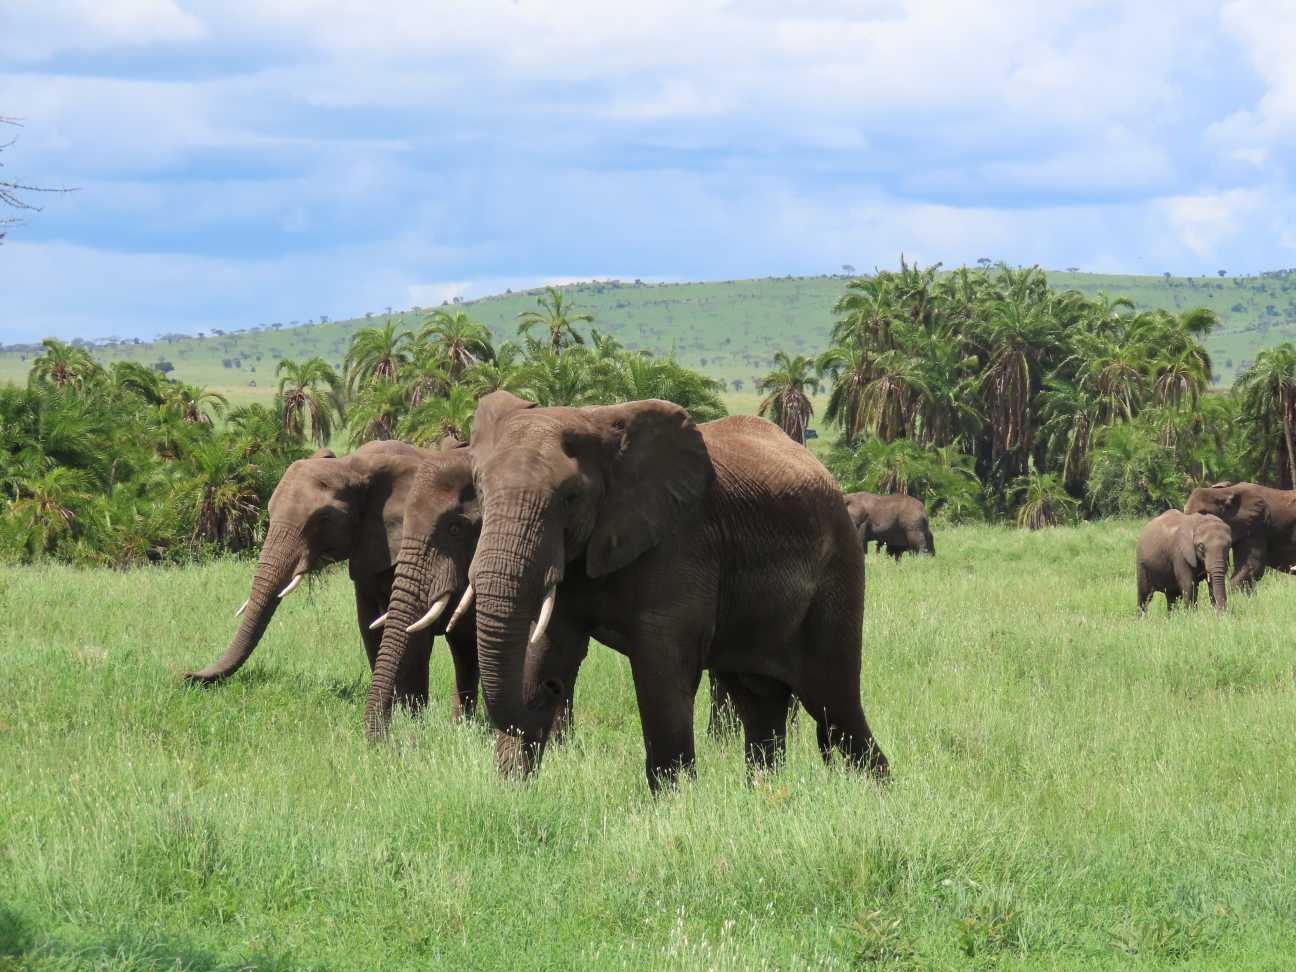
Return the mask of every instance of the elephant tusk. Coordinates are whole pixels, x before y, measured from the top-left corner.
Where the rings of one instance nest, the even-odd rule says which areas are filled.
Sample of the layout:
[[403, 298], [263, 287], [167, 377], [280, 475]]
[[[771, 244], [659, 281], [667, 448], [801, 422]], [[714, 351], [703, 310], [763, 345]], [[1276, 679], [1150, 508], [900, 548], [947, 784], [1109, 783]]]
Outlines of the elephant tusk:
[[448, 633], [457, 623], [473, 604], [475, 597], [475, 590], [470, 583], [449, 621], [446, 629]]
[[539, 616], [537, 620], [529, 641], [528, 647], [534, 645], [544, 634], [552, 615], [556, 599], [556, 586], [550, 586], [543, 601]]
[[448, 604], [450, 595], [446, 594], [435, 602], [423, 617], [406, 628], [406, 633], [413, 633], [424, 630], [436, 621]]
[[369, 630], [374, 630], [384, 626], [388, 618], [389, 612], [385, 612], [373, 621], [369, 626]]
[[246, 610], [250, 603], [250, 599], [244, 601], [242, 605], [237, 609], [234, 616], [237, 618], [241, 616]]
[[281, 599], [292, 593], [299, 585], [304, 575], [300, 573], [295, 575], [286, 587], [277, 596]]

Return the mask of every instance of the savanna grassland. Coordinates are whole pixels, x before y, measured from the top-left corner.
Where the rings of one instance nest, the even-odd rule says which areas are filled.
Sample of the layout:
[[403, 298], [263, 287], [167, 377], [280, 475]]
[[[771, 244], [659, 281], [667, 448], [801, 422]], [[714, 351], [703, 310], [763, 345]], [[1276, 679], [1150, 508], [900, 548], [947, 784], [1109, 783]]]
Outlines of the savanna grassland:
[[[767, 370], [775, 350], [812, 355], [823, 349], [833, 324], [832, 306], [842, 293], [846, 277], [821, 276], [662, 284], [590, 282], [562, 287], [578, 310], [594, 314], [594, 326], [630, 348], [664, 353], [674, 348], [680, 363], [727, 382], [731, 411], [754, 411], [754, 382]], [[318, 355], [340, 369], [352, 333], [385, 320], [389, 315], [376, 309], [371, 318], [319, 323], [231, 321], [223, 335], [192, 336], [186, 322], [177, 320], [172, 338], [137, 345], [124, 343], [96, 350], [100, 362], [135, 361], [150, 365], [163, 358], [174, 366], [173, 378], [224, 393], [235, 405], [269, 400], [275, 387], [275, 366], [281, 358], [302, 359]], [[1168, 277], [1049, 271], [1049, 285], [1060, 290], [1073, 289], [1091, 297], [1100, 293], [1128, 296], [1139, 310], [1162, 309], [1173, 312], [1201, 306], [1217, 313], [1222, 325], [1206, 343], [1213, 357], [1216, 383], [1227, 384], [1265, 348], [1296, 338], [1296, 272], [1240, 277]], [[516, 337], [517, 314], [534, 308], [537, 291], [501, 294], [463, 303], [462, 308], [490, 328], [497, 342]], [[0, 351], [0, 381], [22, 384], [38, 351]], [[405, 328], [419, 328], [428, 310], [397, 309], [391, 316]]]
[[595, 646], [577, 684], [578, 731], [527, 785], [495, 778], [490, 737], [482, 727], [448, 722], [448, 656], [436, 652], [431, 712], [398, 719], [391, 744], [368, 746], [360, 729], [367, 676], [345, 573], [334, 572], [283, 606], [258, 652], [236, 677], [212, 691], [182, 687], [176, 673], [212, 659], [234, 628], [230, 615], [246, 594], [251, 564], [227, 558], [196, 567], [115, 572], [48, 565], [0, 570], [0, 969], [648, 968], [1287, 968], [1296, 945], [1295, 819], [1296, 591], [1290, 578], [1267, 575], [1254, 597], [1235, 597], [1223, 619], [1207, 608], [1168, 617], [1159, 597], [1146, 621], [1134, 618], [1133, 522], [1108, 522], [1034, 532], [987, 526], [938, 529], [935, 560], [868, 558], [864, 706], [895, 771], [884, 787], [819, 762], [810, 719], [800, 715], [785, 767], [747, 786], [738, 741], [705, 738], [705, 690], [698, 697], [699, 777], [657, 800], [648, 795], [630, 674], [619, 656]]

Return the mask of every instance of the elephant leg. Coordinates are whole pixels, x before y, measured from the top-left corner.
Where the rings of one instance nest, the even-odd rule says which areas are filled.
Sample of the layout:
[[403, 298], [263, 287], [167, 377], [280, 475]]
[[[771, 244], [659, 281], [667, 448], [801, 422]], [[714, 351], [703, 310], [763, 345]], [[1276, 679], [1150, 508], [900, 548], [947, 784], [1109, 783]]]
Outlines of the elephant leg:
[[412, 713], [418, 712], [427, 704], [429, 696], [429, 676], [430, 658], [433, 646], [433, 636], [426, 631], [410, 636], [408, 647], [397, 672], [395, 683], [395, 701]]
[[1146, 616], [1147, 605], [1153, 594], [1147, 569], [1140, 563], [1136, 568], [1137, 582], [1137, 609], [1140, 617]]
[[681, 771], [690, 776], [694, 775], [695, 755], [693, 728], [693, 704], [701, 673], [700, 667], [686, 673], [679, 664], [655, 652], [639, 652], [630, 660], [641, 722], [646, 756], [646, 777], [650, 788], [655, 794], [665, 786], [676, 784]]
[[370, 624], [386, 610], [386, 605], [379, 606], [372, 595], [364, 590], [357, 584], [355, 588], [356, 611], [357, 621], [370, 670], [373, 671], [381, 644], [383, 629], [370, 630]]
[[1198, 583], [1192, 570], [1183, 565], [1178, 565], [1175, 570], [1175, 580], [1186, 608], [1196, 608]]
[[1180, 597], [1180, 591], [1173, 587], [1167, 587], [1164, 592], [1166, 597], [1168, 614], [1172, 613]]
[[759, 676], [738, 676], [730, 687], [731, 695], [744, 729], [744, 749], [750, 778], [755, 771], [771, 769], [781, 762], [785, 751], [788, 717], [792, 696], [790, 688], [781, 682]]
[[1265, 553], [1263, 543], [1252, 538], [1247, 538], [1233, 544], [1233, 556], [1235, 571], [1229, 583], [1230, 590], [1240, 589], [1246, 592], [1252, 591], [1255, 585], [1263, 575], [1265, 570]]
[[452, 697], [452, 718], [459, 720], [473, 719], [477, 711], [480, 674], [475, 631], [475, 619], [470, 616], [461, 620], [456, 629], [445, 636], [451, 654], [454, 670], [454, 693]]
[[708, 729], [708, 734], [714, 737], [727, 736], [737, 732], [739, 721], [731, 684], [730, 677], [710, 670], [708, 674], [711, 702]]
[[894, 545], [888, 544], [887, 549], [888, 554], [893, 557], [896, 563], [900, 563], [903, 555], [908, 548], [902, 545]]
[[549, 636], [551, 643], [549, 672], [563, 684], [559, 702], [547, 738], [556, 745], [565, 742], [574, 730], [574, 688], [580, 667], [588, 651], [588, 637], [575, 628], [564, 627], [560, 621], [551, 627]]
[[804, 659], [816, 659], [816, 665], [803, 672], [800, 684], [792, 686], [801, 704], [817, 722], [817, 737], [824, 760], [828, 762], [834, 749], [847, 759], [851, 766], [882, 777], [888, 772], [888, 761], [875, 739], [866, 719], [860, 699], [862, 601], [849, 598], [849, 592], [830, 584], [819, 593], [811, 606], [798, 644], [794, 645]]

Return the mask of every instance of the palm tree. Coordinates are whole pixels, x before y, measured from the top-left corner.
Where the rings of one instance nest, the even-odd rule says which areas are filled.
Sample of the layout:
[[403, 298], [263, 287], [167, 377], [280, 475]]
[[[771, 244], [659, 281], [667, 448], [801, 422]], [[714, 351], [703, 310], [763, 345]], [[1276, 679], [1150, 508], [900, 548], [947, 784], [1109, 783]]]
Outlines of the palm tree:
[[576, 406], [601, 403], [600, 395], [595, 380], [594, 358], [585, 347], [573, 347], [560, 352], [552, 350], [549, 346], [537, 343], [525, 366], [524, 388], [529, 398], [543, 406], [563, 405]]
[[569, 305], [565, 305], [563, 292], [552, 286], [547, 286], [544, 294], [536, 298], [541, 311], [527, 311], [518, 315], [519, 322], [518, 333], [525, 337], [534, 328], [539, 327], [546, 333], [550, 350], [557, 352], [565, 345], [585, 343], [583, 337], [575, 330], [574, 325], [579, 322], [593, 322], [593, 316], [587, 313], [573, 314]]
[[400, 422], [399, 429], [401, 438], [416, 445], [433, 447], [448, 436], [464, 443], [470, 440], [472, 419], [476, 408], [476, 400], [469, 389], [461, 385], [454, 385], [446, 397], [430, 399], [414, 409]]
[[232, 442], [222, 439], [212, 439], [195, 448], [187, 461], [193, 471], [186, 485], [186, 495], [191, 495], [193, 523], [191, 539], [216, 544], [233, 551], [240, 551], [252, 546], [261, 508], [258, 486], [258, 468]]
[[1281, 452], [1285, 461], [1285, 484], [1288, 489], [1296, 485], [1296, 451], [1293, 447], [1293, 424], [1296, 419], [1296, 344], [1285, 342], [1276, 347], [1260, 352], [1253, 365], [1237, 377], [1234, 388], [1241, 400], [1241, 413], [1244, 420], [1261, 433], [1262, 439], [1271, 440], [1272, 418], [1277, 416], [1282, 428]]
[[426, 343], [436, 349], [448, 364], [448, 373], [451, 381], [457, 381], [467, 369], [480, 362], [490, 360], [493, 354], [491, 333], [486, 326], [472, 319], [462, 310], [450, 311], [443, 308], [435, 311], [428, 317], [426, 326], [418, 337], [418, 344]]
[[133, 361], [122, 361], [113, 363], [111, 370], [111, 384], [118, 393], [131, 392], [149, 404], [155, 406], [161, 405], [165, 401], [167, 380], [160, 372]]
[[78, 510], [90, 501], [88, 478], [81, 470], [56, 465], [33, 477], [18, 484], [19, 497], [11, 503], [10, 515], [18, 528], [21, 542], [27, 555], [32, 557], [53, 553], [61, 540], [74, 534], [77, 528]]
[[213, 421], [210, 413], [221, 414], [229, 404], [226, 397], [203, 386], [190, 385], [182, 382], [175, 382], [168, 385], [165, 390], [167, 406], [175, 411], [183, 422], [212, 426]]
[[843, 344], [836, 344], [818, 357], [815, 367], [832, 385], [824, 417], [829, 424], [841, 427], [845, 444], [849, 447], [854, 445], [864, 430], [866, 421], [865, 391], [873, 380], [873, 355], [855, 340], [849, 340]]
[[51, 337], [41, 341], [46, 352], [35, 359], [29, 373], [29, 382], [47, 383], [61, 389], [68, 385], [78, 390], [101, 373], [101, 369], [84, 349], [66, 344]]
[[478, 398], [490, 392], [500, 390], [518, 392], [523, 389], [526, 379], [524, 366], [521, 360], [521, 352], [517, 345], [506, 341], [497, 348], [492, 360], [479, 363], [466, 371], [462, 377], [462, 381], [472, 392]]
[[392, 438], [401, 419], [408, 410], [408, 399], [406, 390], [399, 385], [384, 381], [376, 381], [366, 385], [352, 402], [348, 411], [348, 425], [351, 431], [350, 444], [353, 448], [368, 441], [387, 440]]
[[281, 359], [275, 372], [279, 376], [278, 393], [284, 430], [294, 442], [301, 443], [306, 440], [306, 428], [309, 423], [311, 437], [317, 446], [324, 447], [332, 436], [334, 419], [341, 421], [343, 414], [341, 399], [341, 381], [335, 372], [321, 357], [315, 356], [299, 364], [291, 359]]
[[814, 373], [813, 364], [809, 358], [800, 355], [790, 357], [780, 350], [774, 354], [773, 369], [757, 382], [757, 390], [765, 394], [758, 408], [758, 414], [767, 417], [780, 426], [789, 437], [800, 444], [804, 444], [807, 425], [814, 412], [810, 395], [819, 391], [819, 383]]
[[1014, 487], [1014, 493], [1022, 499], [1016, 517], [1017, 527], [1035, 530], [1058, 525], [1059, 520], [1069, 516], [1078, 505], [1076, 500], [1069, 496], [1055, 474], [1038, 472], [1032, 465], [1027, 474], [1019, 478]]
[[373, 381], [396, 382], [403, 369], [411, 362], [410, 346], [414, 336], [408, 331], [401, 331], [396, 320], [389, 318], [382, 327], [370, 327], [359, 330], [352, 337], [344, 362], [348, 393], [354, 394], [359, 387]]

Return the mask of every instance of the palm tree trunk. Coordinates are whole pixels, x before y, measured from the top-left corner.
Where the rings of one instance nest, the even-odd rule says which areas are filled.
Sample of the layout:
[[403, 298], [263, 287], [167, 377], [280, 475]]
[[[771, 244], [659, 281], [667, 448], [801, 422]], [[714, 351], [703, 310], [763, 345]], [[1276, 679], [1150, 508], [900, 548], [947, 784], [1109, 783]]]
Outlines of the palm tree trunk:
[[1284, 395], [1283, 406], [1283, 418], [1284, 440], [1286, 450], [1288, 471], [1288, 482], [1286, 488], [1291, 489], [1296, 487], [1296, 457], [1293, 453], [1292, 420], [1292, 411], [1293, 403], [1290, 395]]

